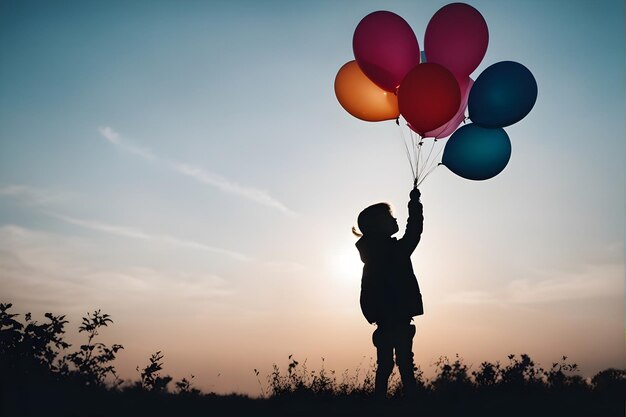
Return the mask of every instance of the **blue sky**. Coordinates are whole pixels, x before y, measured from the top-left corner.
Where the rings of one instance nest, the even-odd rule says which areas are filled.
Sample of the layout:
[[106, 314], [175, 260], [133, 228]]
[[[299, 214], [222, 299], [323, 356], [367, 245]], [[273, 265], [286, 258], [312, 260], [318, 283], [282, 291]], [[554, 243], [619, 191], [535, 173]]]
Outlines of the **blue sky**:
[[[412, 25], [422, 48], [424, 31], [430, 17], [446, 3], [441, 1], [251, 2], [51, 2], [7, 1], [0, 3], [0, 294], [20, 311], [68, 313], [74, 324], [85, 311], [101, 308], [117, 321], [105, 338], [127, 347], [118, 361], [128, 378], [152, 351], [163, 350], [172, 375], [195, 374], [202, 389], [253, 391], [258, 387], [251, 370], [285, 360], [288, 354], [315, 359], [324, 356], [335, 369], [352, 368], [374, 352], [369, 340], [371, 330], [358, 310], [359, 264], [350, 229], [360, 209], [379, 200], [393, 203], [401, 223], [406, 217], [405, 205], [412, 178], [394, 122], [366, 123], [351, 117], [336, 101], [332, 86], [337, 70], [352, 58], [352, 34], [361, 17], [382, 8], [401, 15]], [[459, 353], [474, 361], [504, 359], [506, 354], [527, 352], [544, 364], [566, 353], [589, 373], [608, 366], [624, 366], [624, 156], [625, 152], [624, 2], [514, 1], [471, 1], [486, 19], [490, 31], [489, 49], [473, 78], [493, 62], [515, 60], [531, 69], [540, 88], [537, 103], [526, 119], [506, 129], [514, 146], [510, 163], [499, 176], [484, 182], [465, 181], [440, 166], [422, 186], [426, 223], [423, 239], [413, 259], [429, 313], [420, 319], [415, 358], [426, 371], [439, 355]]]

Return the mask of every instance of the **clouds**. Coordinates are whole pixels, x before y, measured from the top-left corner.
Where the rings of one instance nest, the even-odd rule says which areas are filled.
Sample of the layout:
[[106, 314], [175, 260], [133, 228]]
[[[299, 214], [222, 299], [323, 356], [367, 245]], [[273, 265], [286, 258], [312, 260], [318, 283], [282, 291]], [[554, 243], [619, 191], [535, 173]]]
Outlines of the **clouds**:
[[66, 192], [62, 192], [49, 189], [43, 189], [21, 184], [11, 184], [9, 185], [0, 186], [0, 197], [7, 197], [18, 200], [22, 203], [31, 206], [44, 206], [56, 203], [64, 202], [71, 198], [71, 194]]
[[520, 305], [545, 304], [566, 301], [611, 298], [621, 299], [623, 297], [624, 285], [623, 278], [625, 266], [618, 260], [593, 264], [581, 265], [578, 269], [564, 270], [552, 270], [548, 269], [528, 271], [528, 278], [513, 280], [501, 289], [493, 291], [474, 291], [456, 292], [449, 295], [445, 298], [445, 303], [478, 305], [482, 304], [509, 305], [513, 304]]
[[96, 231], [118, 236], [148, 241], [155, 243], [174, 245], [179, 247], [199, 250], [225, 256], [238, 261], [248, 261], [252, 259], [243, 253], [211, 246], [195, 241], [183, 239], [168, 235], [159, 235], [151, 234], [135, 228], [109, 224], [62, 215], [54, 213], [47, 213], [52, 216], [71, 224], [84, 228]]
[[115, 146], [124, 151], [135, 155], [145, 159], [153, 161], [158, 159], [150, 150], [136, 146], [127, 142], [122, 140], [118, 132], [115, 131], [109, 127], [100, 127], [98, 130], [102, 137]]
[[181, 175], [190, 178], [203, 184], [217, 189], [222, 192], [236, 196], [277, 210], [289, 216], [294, 216], [297, 214], [281, 202], [270, 195], [267, 191], [248, 186], [244, 186], [217, 174], [211, 172], [201, 167], [184, 162], [170, 160], [166, 158], [159, 157], [149, 150], [135, 145], [122, 138], [120, 134], [110, 127], [106, 126], [98, 129], [101, 136], [114, 146], [123, 151], [140, 157], [147, 160], [159, 162]]
[[208, 172], [199, 167], [184, 163], [172, 163], [173, 168], [179, 173], [194, 179], [202, 183], [216, 188], [223, 192], [235, 195], [278, 210], [281, 212], [290, 216], [295, 216], [296, 214], [282, 203], [269, 195], [266, 191], [261, 190], [250, 187], [242, 186], [216, 174]]
[[234, 290], [227, 280], [213, 273], [188, 271], [183, 268], [157, 270], [149, 267], [128, 265], [124, 266], [111, 266], [98, 256], [98, 248], [90, 240], [26, 228], [15, 225], [0, 226], [0, 268], [2, 300], [15, 302], [17, 306], [25, 305], [35, 309], [55, 309], [86, 310], [98, 305], [112, 305], [133, 307], [150, 306], [151, 310], [159, 307], [166, 300], [176, 300], [180, 311], [203, 307], [208, 300], [229, 296]]
[[[253, 260], [250, 256], [237, 251], [226, 249], [179, 237], [165, 234], [154, 234], [134, 227], [112, 224], [94, 220], [86, 219], [59, 213], [58, 204], [67, 200], [69, 193], [59, 192], [18, 184], [19, 185], [8, 185], [0, 187], [0, 197], [7, 197], [16, 200], [22, 204], [36, 208], [38, 212], [62, 221], [66, 223], [86, 229], [111, 235], [132, 239], [146, 241], [158, 245], [169, 245], [181, 248], [203, 251], [222, 256], [236, 261], [245, 262]], [[75, 195], [74, 200], [79, 200]], [[116, 137], [111, 134], [112, 139]]]

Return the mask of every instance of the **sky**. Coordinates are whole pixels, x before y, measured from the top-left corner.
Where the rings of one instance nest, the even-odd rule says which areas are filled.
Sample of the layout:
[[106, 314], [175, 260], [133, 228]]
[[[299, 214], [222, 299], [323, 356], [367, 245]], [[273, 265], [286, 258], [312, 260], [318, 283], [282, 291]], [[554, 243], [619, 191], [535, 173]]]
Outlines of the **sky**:
[[[411, 174], [398, 128], [393, 121], [374, 123], [357, 120], [342, 109], [334, 96], [333, 83], [338, 69], [353, 58], [352, 36], [357, 23], [370, 12], [386, 9], [402, 16], [413, 28], [422, 50], [427, 21], [446, 1], [247, 2], [157, 1], [4, 1], [0, 3], [0, 302], [12, 302], [14, 313], [30, 312], [41, 322], [45, 311], [69, 316], [68, 338], [78, 345], [85, 337], [76, 331], [82, 316], [99, 308], [115, 321], [100, 334], [101, 342], [124, 345], [115, 363], [123, 379], [139, 379], [135, 367], [146, 365], [151, 352], [165, 353], [164, 371], [177, 379], [194, 374], [194, 385], [206, 391], [261, 394], [253, 369], [259, 369], [263, 386], [275, 362], [285, 371], [289, 354], [313, 368], [344, 369], [368, 368], [376, 352], [370, 340], [373, 329], [362, 316], [358, 304], [361, 266], [351, 229], [360, 210], [381, 200], [392, 204], [401, 226], [406, 220]], [[625, 157], [624, 5], [623, 1], [481, 1], [469, 2], [482, 13], [489, 27], [489, 48], [473, 79], [492, 63], [508, 60], [520, 62], [535, 75], [539, 92], [535, 107], [525, 119], [505, 129], [512, 141], [512, 158], [504, 171], [488, 181], [468, 181], [439, 166], [421, 186], [425, 223], [422, 239], [412, 258], [424, 299], [425, 315], [416, 319], [415, 360], [428, 377], [437, 358], [459, 354], [474, 370], [485, 360], [506, 362], [506, 355], [526, 353], [545, 367], [567, 355], [585, 377], [608, 367], [625, 368], [624, 295]]]

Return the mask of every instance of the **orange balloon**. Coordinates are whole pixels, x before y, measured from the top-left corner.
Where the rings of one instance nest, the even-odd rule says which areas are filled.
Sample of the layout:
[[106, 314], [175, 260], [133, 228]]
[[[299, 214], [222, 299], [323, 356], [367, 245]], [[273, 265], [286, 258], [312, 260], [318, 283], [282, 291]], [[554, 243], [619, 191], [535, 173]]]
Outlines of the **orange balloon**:
[[355, 117], [365, 121], [377, 121], [390, 120], [398, 118], [400, 113], [398, 107], [397, 96], [393, 93], [384, 90], [369, 79], [361, 70], [356, 61], [353, 60], [343, 65], [337, 74], [334, 85], [335, 93], [338, 100], [342, 107], [349, 113]]

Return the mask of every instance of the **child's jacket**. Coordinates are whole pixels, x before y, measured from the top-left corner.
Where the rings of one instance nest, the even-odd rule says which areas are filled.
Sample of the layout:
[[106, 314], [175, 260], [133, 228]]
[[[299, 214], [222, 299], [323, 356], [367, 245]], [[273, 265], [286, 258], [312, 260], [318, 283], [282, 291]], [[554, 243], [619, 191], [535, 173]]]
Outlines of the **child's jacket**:
[[388, 323], [407, 322], [411, 317], [423, 314], [422, 298], [417, 280], [414, 274], [410, 257], [419, 242], [423, 227], [423, 216], [421, 202], [412, 199], [409, 203], [409, 216], [404, 236], [399, 240], [391, 237], [369, 236], [364, 236], [357, 241], [356, 246], [364, 263], [361, 285], [360, 303], [363, 314], [369, 323]]

